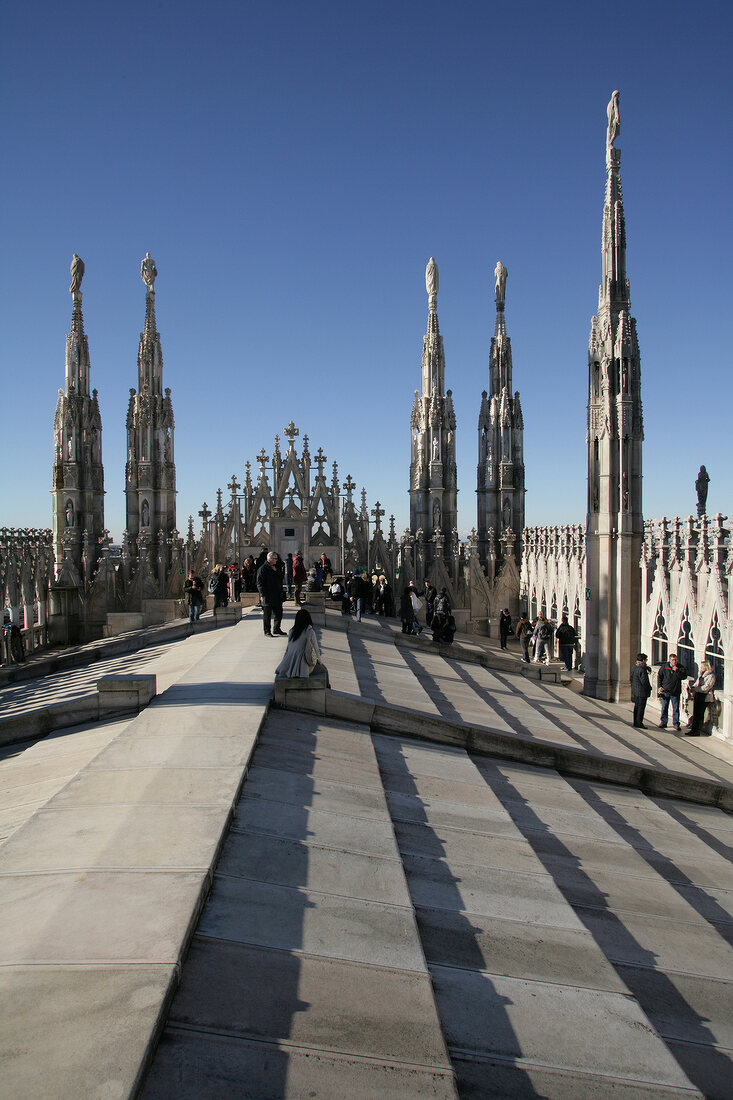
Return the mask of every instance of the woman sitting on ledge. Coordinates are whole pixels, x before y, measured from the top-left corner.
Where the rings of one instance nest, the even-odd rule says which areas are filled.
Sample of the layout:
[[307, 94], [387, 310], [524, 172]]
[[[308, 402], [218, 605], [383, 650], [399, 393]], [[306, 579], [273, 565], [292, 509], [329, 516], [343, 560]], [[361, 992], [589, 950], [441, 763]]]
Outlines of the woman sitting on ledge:
[[321, 657], [310, 613], [302, 607], [296, 614], [293, 626], [288, 635], [288, 642], [285, 654], [276, 671], [276, 677], [282, 678], [305, 677], [326, 674], [326, 686], [330, 687], [327, 670], [321, 661]]

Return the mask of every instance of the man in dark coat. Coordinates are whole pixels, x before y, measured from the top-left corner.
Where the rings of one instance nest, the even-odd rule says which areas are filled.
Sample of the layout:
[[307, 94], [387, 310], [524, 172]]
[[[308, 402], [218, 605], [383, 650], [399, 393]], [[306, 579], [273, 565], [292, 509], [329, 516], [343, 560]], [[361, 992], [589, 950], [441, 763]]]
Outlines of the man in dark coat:
[[[279, 556], [275, 551], [271, 551], [257, 573], [257, 586], [263, 611], [263, 624], [265, 636], [284, 636], [284, 632], [280, 629], [283, 610], [283, 582], [282, 573], [279, 567]], [[271, 629], [273, 618], [275, 624]]]
[[635, 728], [645, 729], [643, 722], [645, 708], [647, 700], [651, 694], [651, 686], [648, 669], [646, 663], [647, 655], [639, 652], [634, 666], [631, 671], [630, 679], [631, 683], [631, 692], [634, 704], [633, 724]]
[[577, 637], [575, 629], [569, 624], [567, 615], [563, 615], [561, 625], [557, 628], [556, 635], [558, 642], [560, 659], [563, 660], [566, 671], [572, 671], [574, 653]]
[[189, 611], [189, 621], [194, 622], [199, 619], [201, 608], [204, 600], [203, 585], [202, 580], [191, 571], [189, 571], [187, 580], [184, 585], [184, 589], [185, 595], [188, 601]]
[[672, 717], [674, 729], [679, 732], [681, 729], [679, 716], [682, 682], [688, 675], [686, 668], [678, 663], [677, 655], [673, 653], [669, 657], [668, 661], [660, 667], [657, 679], [657, 692], [661, 702], [661, 710], [659, 728], [666, 728], [668, 719], [668, 712], [670, 701], [672, 705]]
[[499, 620], [500, 646], [501, 649], [507, 649], [507, 641], [511, 628], [511, 615], [508, 608], [505, 608], [501, 611]]

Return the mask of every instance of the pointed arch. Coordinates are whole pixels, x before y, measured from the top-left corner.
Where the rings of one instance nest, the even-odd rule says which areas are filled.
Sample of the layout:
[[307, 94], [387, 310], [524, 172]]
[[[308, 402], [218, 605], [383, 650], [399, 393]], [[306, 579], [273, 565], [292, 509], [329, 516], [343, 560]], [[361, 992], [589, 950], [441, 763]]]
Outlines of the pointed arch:
[[697, 675], [697, 663], [695, 657], [695, 645], [688, 604], [686, 604], [681, 618], [677, 641], [677, 654], [679, 663], [687, 669], [688, 673]]
[[705, 659], [709, 661], [716, 679], [715, 687], [722, 697], [725, 686], [725, 667], [723, 642], [717, 610], [713, 614], [705, 645]]
[[667, 628], [662, 599], [660, 595], [658, 602], [652, 633], [652, 665], [661, 665], [667, 661], [669, 649], [668, 642]]

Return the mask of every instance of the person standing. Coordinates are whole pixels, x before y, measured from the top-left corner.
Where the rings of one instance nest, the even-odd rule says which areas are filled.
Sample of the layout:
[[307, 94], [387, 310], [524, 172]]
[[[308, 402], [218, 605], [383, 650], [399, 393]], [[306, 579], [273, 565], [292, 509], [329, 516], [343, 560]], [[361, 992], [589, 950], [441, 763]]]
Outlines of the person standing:
[[630, 674], [631, 692], [634, 704], [633, 719], [633, 727], [643, 729], [647, 728], [643, 725], [644, 713], [647, 701], [652, 692], [647, 663], [647, 654], [639, 653]]
[[357, 622], [361, 622], [363, 608], [364, 606], [364, 586], [360, 574], [356, 570], [348, 582], [348, 591]]
[[[274, 550], [267, 554], [266, 562], [259, 569], [257, 575], [257, 586], [263, 611], [263, 626], [265, 636], [285, 636], [285, 632], [280, 629], [283, 610], [283, 593], [282, 576], [279, 566], [279, 556]], [[271, 628], [274, 619], [274, 624]]]
[[439, 642], [443, 639], [452, 610], [446, 587], [442, 587], [435, 599], [432, 620], [431, 624], [434, 641]]
[[425, 587], [425, 610], [426, 624], [429, 628], [432, 623], [435, 601], [438, 595], [436, 587], [429, 581]]
[[285, 558], [285, 576], [286, 596], [288, 600], [291, 599], [293, 582], [293, 555], [290, 551]]
[[[214, 610], [221, 607], [227, 608], [229, 600], [229, 574], [222, 564], [217, 564], [215, 571], [215, 575], [213, 591], [214, 597]], [[211, 581], [210, 583], [210, 592], [211, 590]]]
[[559, 649], [559, 655], [564, 664], [566, 671], [572, 671], [575, 648], [577, 637], [575, 629], [569, 624], [567, 615], [563, 615], [561, 623], [556, 632]]
[[251, 554], [245, 560], [242, 566], [242, 573], [244, 580], [244, 590], [248, 593], [256, 592], [256, 573], [257, 571], [254, 558]]
[[533, 633], [532, 623], [526, 614], [522, 614], [516, 629], [516, 635], [520, 642], [522, 649], [522, 663], [530, 663], [530, 657], [529, 648]]
[[302, 587], [307, 581], [307, 574], [304, 565], [302, 552], [298, 551], [293, 560], [293, 582], [295, 590], [294, 602], [299, 605], [301, 601], [301, 593]]
[[536, 640], [535, 663], [542, 661], [543, 656], [546, 656], [546, 660], [549, 665], [552, 658], [552, 624], [544, 615], [540, 615], [537, 624], [535, 631]]
[[659, 728], [666, 729], [668, 720], [668, 713], [670, 702], [672, 706], [672, 720], [674, 729], [679, 732], [681, 728], [680, 723], [680, 701], [682, 682], [688, 675], [686, 668], [678, 663], [675, 653], [669, 655], [669, 660], [659, 668], [657, 680], [657, 693], [661, 701], [661, 710]]
[[500, 643], [500, 648], [504, 650], [507, 649], [507, 642], [511, 627], [511, 616], [508, 608], [504, 608], [500, 614], [499, 621]]
[[187, 580], [184, 585], [184, 590], [188, 602], [189, 614], [189, 622], [195, 622], [199, 620], [201, 609], [203, 602], [203, 583], [199, 577], [194, 575], [193, 571], [189, 571]]
[[706, 706], [715, 699], [714, 692], [716, 681], [710, 662], [706, 660], [701, 663], [699, 676], [691, 683], [690, 687], [693, 692], [693, 713], [690, 727], [686, 732], [686, 736], [700, 736], [707, 735], [703, 729]]

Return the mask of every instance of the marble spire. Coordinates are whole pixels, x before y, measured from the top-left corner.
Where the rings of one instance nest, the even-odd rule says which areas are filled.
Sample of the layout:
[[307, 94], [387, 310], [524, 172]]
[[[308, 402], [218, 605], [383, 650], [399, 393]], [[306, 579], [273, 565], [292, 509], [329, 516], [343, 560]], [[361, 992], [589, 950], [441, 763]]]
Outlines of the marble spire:
[[[506, 546], [511, 545], [517, 564], [521, 562], [523, 532], [525, 520], [525, 472], [523, 456], [523, 421], [518, 392], [513, 393], [511, 340], [507, 334], [505, 316], [507, 269], [499, 260], [494, 270], [496, 315], [495, 330], [491, 343], [489, 362], [489, 392], [483, 391], [478, 423], [477, 504], [477, 528], [479, 557], [485, 566], [491, 561], [501, 561]], [[517, 541], [502, 542], [503, 533], [510, 528]]]
[[[96, 390], [90, 391], [90, 357], [87, 337], [84, 330], [81, 286], [86, 266], [75, 252], [70, 265], [72, 308], [70, 331], [66, 338], [65, 365], [65, 389], [59, 391], [54, 421], [53, 512], [53, 540], [58, 576], [66, 583], [78, 584], [90, 580], [97, 560], [99, 541], [104, 531], [104, 478], [102, 462], [102, 425]], [[82, 553], [86, 535], [87, 557]]]
[[614, 144], [620, 132], [619, 94], [616, 90], [607, 106], [606, 181], [602, 229], [602, 271], [597, 314], [592, 318], [589, 345], [588, 409], [587, 584], [591, 594], [587, 618], [585, 693], [595, 697], [619, 701], [629, 699], [629, 672], [640, 644], [641, 598], [639, 563], [643, 539], [642, 494], [642, 452], [643, 430], [640, 358], [635, 319], [630, 314], [630, 286], [626, 271], [626, 231], [620, 170], [621, 153]]
[[435, 554], [441, 553], [440, 546], [448, 545], [453, 530], [457, 525], [457, 500], [455, 446], [455, 417], [451, 390], [445, 391], [445, 354], [438, 321], [437, 302], [439, 282], [438, 267], [434, 258], [430, 257], [425, 274], [428, 308], [427, 330], [424, 337], [421, 370], [422, 391], [416, 391], [411, 419], [410, 514], [410, 527], [413, 534], [422, 529], [428, 547], [426, 564], [429, 568]]
[[138, 392], [131, 388], [126, 423], [128, 453], [126, 469], [126, 530], [134, 548], [143, 533], [154, 548], [161, 542], [159, 553], [167, 553], [165, 547], [176, 527], [176, 476], [174, 452], [174, 433], [175, 425], [170, 388], [163, 388], [163, 359], [155, 312], [155, 282], [158, 272], [149, 251], [142, 260], [140, 273], [146, 292], [144, 329], [140, 334], [138, 353]]

